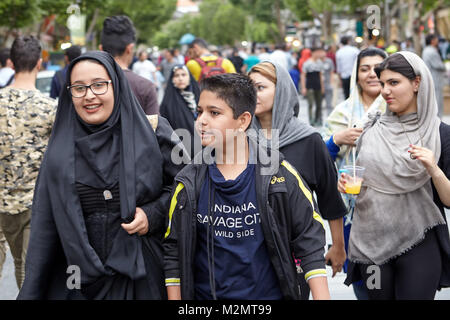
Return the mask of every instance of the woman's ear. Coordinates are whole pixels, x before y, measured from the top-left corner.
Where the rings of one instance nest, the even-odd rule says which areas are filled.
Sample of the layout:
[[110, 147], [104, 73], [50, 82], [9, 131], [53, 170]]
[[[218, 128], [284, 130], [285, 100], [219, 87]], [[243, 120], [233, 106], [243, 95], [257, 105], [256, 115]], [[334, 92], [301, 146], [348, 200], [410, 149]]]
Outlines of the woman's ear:
[[422, 77], [418, 76], [413, 80], [413, 84], [414, 92], [417, 93], [418, 91], [420, 86], [421, 78]]

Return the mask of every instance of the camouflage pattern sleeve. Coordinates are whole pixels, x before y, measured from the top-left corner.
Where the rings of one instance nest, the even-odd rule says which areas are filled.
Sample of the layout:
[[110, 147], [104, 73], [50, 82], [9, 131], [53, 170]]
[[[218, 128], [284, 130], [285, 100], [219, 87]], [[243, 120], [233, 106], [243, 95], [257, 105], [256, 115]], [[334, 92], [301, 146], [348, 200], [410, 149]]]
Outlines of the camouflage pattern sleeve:
[[56, 112], [56, 101], [43, 95], [39, 91], [5, 88], [0, 91], [0, 214], [18, 214], [31, 208], [34, 187], [41, 163], [50, 135]]

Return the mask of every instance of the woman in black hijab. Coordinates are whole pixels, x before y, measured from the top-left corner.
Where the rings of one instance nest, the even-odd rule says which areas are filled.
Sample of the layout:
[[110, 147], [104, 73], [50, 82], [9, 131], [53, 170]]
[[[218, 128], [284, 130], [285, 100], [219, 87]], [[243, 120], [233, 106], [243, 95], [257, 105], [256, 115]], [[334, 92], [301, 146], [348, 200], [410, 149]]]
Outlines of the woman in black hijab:
[[[194, 125], [196, 117], [196, 112], [198, 100], [199, 100], [200, 92], [197, 82], [191, 74], [186, 66], [181, 64], [173, 67], [168, 81], [163, 100], [160, 107], [160, 114], [167, 119], [174, 130], [176, 130], [180, 137], [183, 137], [184, 146], [191, 151], [190, 155], [193, 159], [194, 153], [194, 140], [198, 145], [198, 151], [202, 150], [200, 140], [195, 140], [195, 135]], [[184, 129], [188, 131], [183, 133], [183, 132], [176, 129]]]
[[174, 146], [170, 139], [173, 132], [166, 120], [161, 117], [155, 133], [132, 92], [120, 67], [107, 52], [88, 52], [75, 60], [69, 65], [66, 82], [67, 89], [62, 92], [51, 137], [41, 167], [36, 187], [32, 209], [32, 224], [29, 249], [26, 264], [26, 278], [18, 298], [25, 299], [165, 299], [165, 292], [160, 241], [163, 235], [165, 219], [172, 180], [181, 167], [174, 165], [170, 158], [171, 151]]

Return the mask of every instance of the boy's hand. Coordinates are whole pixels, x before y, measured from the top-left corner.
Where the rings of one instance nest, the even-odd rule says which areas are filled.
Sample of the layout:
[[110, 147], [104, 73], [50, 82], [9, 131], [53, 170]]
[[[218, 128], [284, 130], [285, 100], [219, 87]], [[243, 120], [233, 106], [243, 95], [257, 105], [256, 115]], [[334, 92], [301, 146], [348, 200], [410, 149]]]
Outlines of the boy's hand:
[[127, 224], [123, 223], [121, 224], [122, 228], [126, 231], [131, 235], [137, 232], [140, 236], [144, 235], [148, 232], [149, 226], [147, 216], [144, 211], [140, 208], [137, 207], [136, 210], [135, 214], [134, 219], [131, 223]]

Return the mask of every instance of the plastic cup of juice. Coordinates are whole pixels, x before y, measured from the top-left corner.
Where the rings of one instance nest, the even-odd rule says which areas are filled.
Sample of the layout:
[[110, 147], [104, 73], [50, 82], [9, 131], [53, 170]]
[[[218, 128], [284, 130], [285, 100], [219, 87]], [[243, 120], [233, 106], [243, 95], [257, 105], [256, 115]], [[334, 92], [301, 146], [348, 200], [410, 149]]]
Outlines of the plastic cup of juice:
[[348, 166], [344, 166], [344, 172], [347, 173], [345, 188], [345, 192], [348, 194], [358, 194], [360, 193], [361, 185], [363, 180], [363, 176], [365, 169], [365, 168], [360, 166], [346, 165]]

